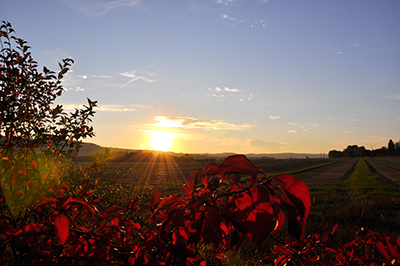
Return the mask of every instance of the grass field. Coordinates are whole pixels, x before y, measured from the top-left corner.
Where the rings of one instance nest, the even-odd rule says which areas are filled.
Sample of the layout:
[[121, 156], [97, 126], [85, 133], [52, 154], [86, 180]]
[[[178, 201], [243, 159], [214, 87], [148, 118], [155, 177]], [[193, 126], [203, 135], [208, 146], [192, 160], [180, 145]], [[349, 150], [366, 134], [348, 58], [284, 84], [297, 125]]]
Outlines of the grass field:
[[311, 232], [318, 232], [327, 231], [337, 223], [340, 229], [343, 233], [354, 232], [363, 228], [378, 232], [384, 235], [396, 237], [400, 236], [400, 190], [397, 182], [389, 181], [380, 174], [363, 159], [359, 159], [352, 172], [348, 177], [331, 182], [321, 182], [309, 180], [306, 184], [308, 185], [311, 193], [312, 203], [308, 229]]

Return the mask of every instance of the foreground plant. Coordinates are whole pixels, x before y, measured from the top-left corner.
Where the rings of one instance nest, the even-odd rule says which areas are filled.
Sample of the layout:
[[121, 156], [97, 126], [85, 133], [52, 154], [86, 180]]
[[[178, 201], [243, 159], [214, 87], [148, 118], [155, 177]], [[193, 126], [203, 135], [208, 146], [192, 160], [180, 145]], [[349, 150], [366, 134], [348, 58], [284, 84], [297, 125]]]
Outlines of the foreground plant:
[[[101, 199], [91, 195], [92, 191], [87, 190], [88, 183], [80, 188], [81, 193], [79, 198], [68, 196], [45, 199], [29, 211], [30, 222], [25, 224], [14, 224], [11, 217], [3, 217], [6, 223], [0, 224], [0, 253], [4, 262], [10, 263], [15, 261], [3, 255], [17, 257], [20, 264], [33, 264], [50, 263], [54, 264], [75, 263], [150, 265], [186, 265], [214, 263], [220, 264], [225, 252], [230, 249], [239, 247], [244, 237], [250, 238], [258, 247], [270, 235], [281, 230], [286, 217], [282, 209], [286, 209], [289, 233], [300, 242], [304, 237], [304, 228], [310, 209], [310, 197], [308, 189], [303, 182], [289, 175], [268, 178], [261, 168], [255, 167], [243, 154], [227, 157], [220, 166], [210, 162], [205, 168], [203, 173], [201, 169], [192, 173], [183, 188], [187, 194], [163, 196], [155, 189], [149, 203], [150, 215], [139, 207], [139, 197], [134, 197], [124, 206], [113, 206], [101, 212]], [[204, 257], [200, 251], [203, 244], [209, 244], [211, 256]], [[240, 183], [240, 174], [249, 176], [245, 184]]]
[[[268, 178], [262, 169], [254, 166], [244, 155], [235, 155], [227, 158], [219, 165], [210, 162], [205, 168], [203, 174], [201, 169], [191, 174], [187, 183], [183, 187], [187, 195], [179, 196], [171, 195], [163, 198], [155, 190], [150, 203], [150, 208], [155, 209], [152, 217], [155, 222], [160, 221], [159, 236], [162, 244], [160, 247], [155, 241], [154, 246], [160, 255], [157, 259], [163, 258], [167, 263], [177, 263], [172, 255], [176, 253], [181, 254], [187, 263], [201, 262], [205, 265], [206, 261], [198, 253], [199, 244], [211, 244], [211, 252], [214, 257], [214, 261], [220, 262], [226, 249], [239, 248], [244, 237], [250, 238], [258, 247], [267, 237], [280, 231], [285, 220], [285, 215], [282, 209], [286, 209], [289, 233], [298, 240], [303, 238], [304, 227], [310, 210], [310, 195], [307, 187], [301, 180], [289, 175], [284, 175]], [[244, 186], [240, 183], [241, 175], [250, 176]], [[258, 178], [258, 174], [262, 174], [262, 178]], [[280, 198], [276, 195], [280, 193]]]

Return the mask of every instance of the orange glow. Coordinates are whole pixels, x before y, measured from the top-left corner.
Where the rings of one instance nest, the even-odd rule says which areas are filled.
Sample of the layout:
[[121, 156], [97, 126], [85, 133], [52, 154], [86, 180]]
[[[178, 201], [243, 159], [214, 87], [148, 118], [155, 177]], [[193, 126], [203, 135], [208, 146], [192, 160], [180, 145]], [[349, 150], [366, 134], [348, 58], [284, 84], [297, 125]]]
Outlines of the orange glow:
[[155, 132], [151, 138], [150, 144], [151, 142], [152, 149], [160, 151], [169, 151], [170, 148], [173, 143], [172, 138], [173, 140], [174, 135], [173, 133], [158, 131], [159, 132]]

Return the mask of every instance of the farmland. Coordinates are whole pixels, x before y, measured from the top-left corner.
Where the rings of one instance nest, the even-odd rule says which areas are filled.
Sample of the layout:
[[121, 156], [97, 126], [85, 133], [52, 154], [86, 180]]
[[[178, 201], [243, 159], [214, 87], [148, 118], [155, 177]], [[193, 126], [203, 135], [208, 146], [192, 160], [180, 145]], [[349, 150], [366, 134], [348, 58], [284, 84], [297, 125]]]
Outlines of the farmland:
[[[162, 157], [149, 161], [143, 161], [107, 162], [107, 171], [102, 176], [102, 180], [106, 182], [114, 182], [116, 179], [123, 184], [137, 186], [148, 186], [159, 189], [163, 193], [179, 194], [183, 193], [182, 186], [187, 180], [190, 173], [204, 167], [209, 162], [200, 162], [192, 160], [183, 161], [175, 160], [166, 153], [159, 156]], [[272, 176], [283, 173], [290, 173], [303, 169], [307, 169], [328, 164], [333, 164], [318, 168], [322, 168], [318, 171], [329, 175], [331, 169], [337, 169], [341, 171], [341, 167], [347, 167], [347, 160], [319, 159], [266, 159], [264, 160], [254, 160], [253, 163], [257, 166], [262, 168], [266, 172], [268, 176]], [[90, 166], [90, 162], [78, 162], [83, 167]], [[323, 171], [327, 167], [329, 168]]]
[[[327, 232], [336, 224], [340, 224], [343, 228], [342, 232], [353, 232], [363, 227], [380, 232], [387, 235], [400, 234], [396, 228], [400, 228], [400, 191], [397, 185], [400, 180], [400, 161], [394, 157], [382, 157], [378, 158], [369, 158], [365, 160], [369, 165], [379, 185], [376, 189], [370, 188], [359, 190], [351, 189], [355, 186], [348, 181], [359, 159], [358, 158], [324, 159], [275, 159], [253, 160], [253, 164], [260, 167], [270, 176], [286, 173], [290, 174], [304, 181], [310, 189], [311, 194], [312, 206], [307, 228], [310, 233]], [[116, 179], [125, 186], [142, 188], [146, 187], [148, 192], [155, 188], [164, 194], [183, 194], [182, 186], [186, 181], [191, 172], [205, 167], [206, 162], [199, 162], [191, 160], [185, 161], [176, 161], [165, 153], [161, 157], [151, 161], [121, 162], [107, 162], [108, 169], [102, 176], [102, 181], [113, 183]], [[89, 166], [87, 162], [81, 162], [81, 166]]]

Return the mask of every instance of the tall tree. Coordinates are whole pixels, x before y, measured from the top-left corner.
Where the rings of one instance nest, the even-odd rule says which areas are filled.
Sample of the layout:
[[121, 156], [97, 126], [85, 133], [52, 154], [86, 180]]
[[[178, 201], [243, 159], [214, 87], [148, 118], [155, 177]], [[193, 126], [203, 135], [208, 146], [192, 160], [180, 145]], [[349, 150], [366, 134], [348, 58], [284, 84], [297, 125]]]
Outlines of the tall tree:
[[[26, 41], [15, 36], [15, 32], [10, 23], [3, 21], [0, 27], [0, 156], [0, 214], [8, 209], [15, 216], [20, 215], [28, 206], [40, 201], [44, 197], [59, 193], [65, 186], [64, 181], [78, 180], [73, 177], [73, 164], [71, 159], [79, 150], [81, 141], [85, 138], [94, 136], [93, 127], [89, 126], [96, 102], [88, 99], [88, 105], [69, 113], [64, 112], [62, 105], [55, 105], [54, 103], [57, 97], [61, 96], [63, 91], [62, 80], [74, 61], [68, 58], [64, 59], [59, 64], [60, 69], [58, 73], [43, 67], [43, 73], [37, 70], [38, 63], [34, 61]], [[4, 201], [7, 205], [5, 209]]]
[[64, 111], [62, 105], [55, 105], [54, 101], [63, 93], [62, 79], [74, 61], [69, 58], [64, 59], [59, 64], [60, 70], [58, 74], [44, 67], [42, 73], [37, 70], [38, 64], [33, 58], [26, 41], [20, 38], [15, 37], [11, 23], [3, 21], [0, 27], [0, 42], [1, 46], [0, 59], [0, 148], [7, 153], [12, 150], [26, 148], [34, 150], [43, 147], [50, 147], [60, 153], [66, 148], [79, 150], [79, 142], [84, 138], [94, 136], [93, 128], [88, 126], [94, 113], [93, 109], [96, 105], [95, 101], [88, 100], [88, 106], [68, 114]]
[[393, 142], [391, 138], [388, 143], [388, 153], [391, 154], [389, 155], [394, 154], [395, 146], [394, 142]]

